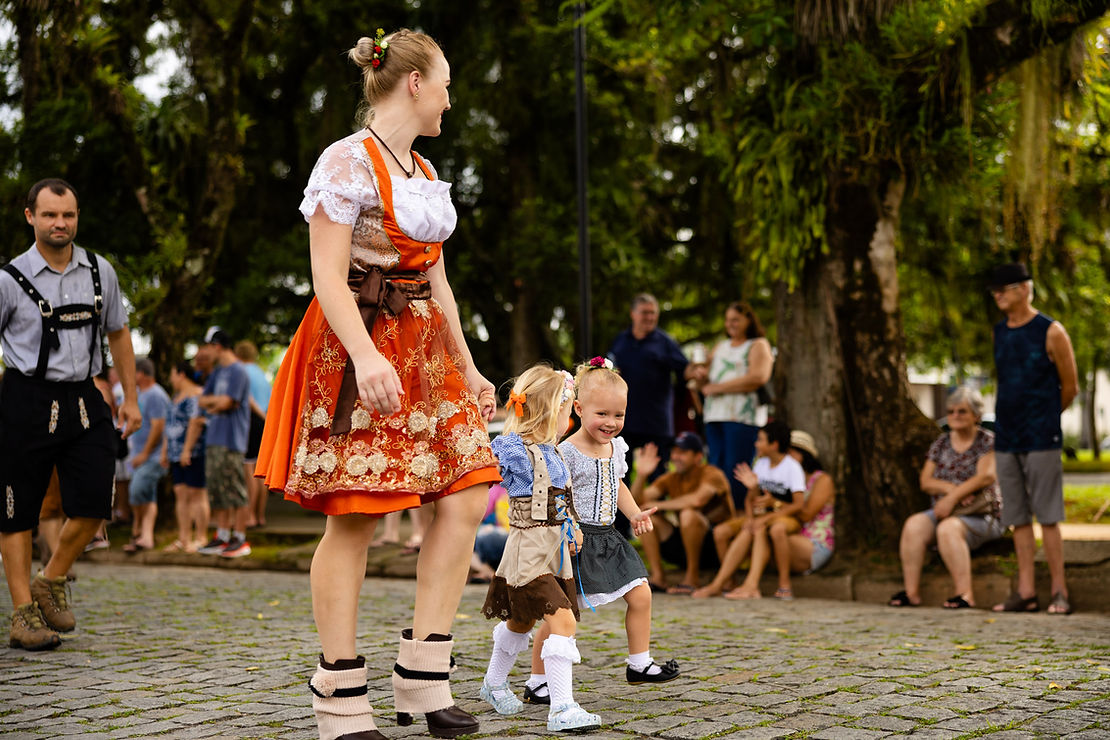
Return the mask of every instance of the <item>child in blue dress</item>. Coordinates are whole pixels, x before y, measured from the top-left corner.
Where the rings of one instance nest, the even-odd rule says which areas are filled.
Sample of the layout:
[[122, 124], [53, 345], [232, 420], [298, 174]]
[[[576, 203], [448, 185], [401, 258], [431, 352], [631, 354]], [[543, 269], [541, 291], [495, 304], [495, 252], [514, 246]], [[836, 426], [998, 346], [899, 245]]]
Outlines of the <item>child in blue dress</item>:
[[[619, 435], [623, 428], [627, 401], [627, 384], [606, 358], [597, 357], [577, 368], [574, 410], [582, 422], [578, 431], [558, 446], [571, 471], [574, 504], [585, 539], [574, 567], [584, 595], [578, 598], [580, 608], [597, 607], [623, 598], [626, 603], [626, 628], [629, 654], [626, 663], [626, 681], [633, 685], [665, 682], [678, 678], [680, 671], [674, 659], [657, 665], [650, 655], [652, 596], [644, 564], [635, 550], [613, 525], [617, 509], [628, 517], [635, 535], [639, 535], [653, 528], [651, 516], [655, 509], [641, 510], [622, 481], [627, 471], [626, 454], [628, 445]], [[546, 704], [550, 699], [542, 663], [534, 650], [533, 672], [524, 690], [525, 701]], [[542, 626], [535, 638], [538, 645], [546, 635]]]
[[572, 665], [581, 661], [574, 637], [578, 615], [572, 560], [583, 538], [575, 516], [569, 470], [555, 445], [568, 426], [574, 392], [574, 381], [570, 374], [539, 365], [526, 370], [515, 382], [509, 400], [510, 413], [502, 435], [492, 442], [510, 504], [509, 515], [510, 529], [502, 558], [482, 609], [487, 618], [503, 620], [493, 629], [493, 650], [479, 695], [501, 714], [516, 714], [524, 705], [511, 691], [507, 680], [517, 655], [528, 647], [531, 629], [539, 618], [544, 621], [546, 637], [539, 650], [550, 688], [549, 731], [582, 732], [600, 728], [600, 718], [582, 709], [572, 698]]

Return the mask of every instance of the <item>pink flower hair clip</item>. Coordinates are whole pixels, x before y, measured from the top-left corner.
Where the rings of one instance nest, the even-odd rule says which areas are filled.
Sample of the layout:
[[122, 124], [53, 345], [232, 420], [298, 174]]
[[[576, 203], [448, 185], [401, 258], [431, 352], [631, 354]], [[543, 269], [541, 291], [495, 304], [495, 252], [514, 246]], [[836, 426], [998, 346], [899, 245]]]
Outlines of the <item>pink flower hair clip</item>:
[[614, 370], [614, 363], [608, 358], [599, 356], [596, 356], [589, 361], [588, 364], [591, 369], [601, 369]]
[[562, 391], [560, 405], [564, 404], [575, 397], [575, 383], [574, 376], [564, 370], [558, 371], [564, 376], [564, 387]]

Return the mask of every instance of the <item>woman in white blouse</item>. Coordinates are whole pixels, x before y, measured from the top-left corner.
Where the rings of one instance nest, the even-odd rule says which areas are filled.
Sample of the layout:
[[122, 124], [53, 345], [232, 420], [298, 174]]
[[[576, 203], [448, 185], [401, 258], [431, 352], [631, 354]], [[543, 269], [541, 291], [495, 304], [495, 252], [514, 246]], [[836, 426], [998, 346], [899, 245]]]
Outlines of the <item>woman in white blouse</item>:
[[500, 479], [485, 427], [496, 406], [494, 387], [474, 368], [441, 257], [442, 244], [457, 224], [448, 183], [438, 180], [434, 168], [411, 149], [416, 136], [439, 136], [442, 115], [449, 110], [450, 67], [435, 42], [424, 34], [402, 30], [386, 36], [379, 28], [376, 38], [362, 38], [349, 55], [363, 70], [366, 127], [328, 147], [318, 159], [300, 207], [309, 225], [314, 298], [277, 376], [258, 466], [268, 485], [303, 506], [329, 514], [325, 533], [314, 555], [311, 572], [313, 610], [323, 653], [310, 687], [322, 739], [376, 740], [383, 737], [376, 729], [366, 695], [367, 668], [356, 648], [357, 610], [367, 552], [378, 516], [434, 501], [436, 510], [420, 552], [412, 628], [403, 630], [393, 680], [395, 706], [400, 724], [410, 724], [414, 713], [424, 713], [433, 736], [450, 737], [479, 730], [477, 719], [454, 705], [448, 681], [452, 645], [450, 629], [466, 578], [473, 537], [485, 508], [489, 484]]

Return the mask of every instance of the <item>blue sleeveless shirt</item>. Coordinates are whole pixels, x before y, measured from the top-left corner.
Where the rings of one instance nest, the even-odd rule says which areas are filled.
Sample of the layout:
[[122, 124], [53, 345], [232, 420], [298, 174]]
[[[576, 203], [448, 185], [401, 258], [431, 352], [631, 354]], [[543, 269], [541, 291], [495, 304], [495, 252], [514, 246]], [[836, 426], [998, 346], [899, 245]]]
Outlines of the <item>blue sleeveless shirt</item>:
[[1039, 450], [1058, 449], [1062, 448], [1061, 415], [1061, 391], [1059, 374], [1046, 349], [1046, 338], [1053, 319], [1039, 312], [1032, 320], [1019, 327], [1009, 328], [1005, 318], [994, 327], [994, 355], [998, 381], [996, 411], [995, 450], [1002, 452], [1018, 453]]

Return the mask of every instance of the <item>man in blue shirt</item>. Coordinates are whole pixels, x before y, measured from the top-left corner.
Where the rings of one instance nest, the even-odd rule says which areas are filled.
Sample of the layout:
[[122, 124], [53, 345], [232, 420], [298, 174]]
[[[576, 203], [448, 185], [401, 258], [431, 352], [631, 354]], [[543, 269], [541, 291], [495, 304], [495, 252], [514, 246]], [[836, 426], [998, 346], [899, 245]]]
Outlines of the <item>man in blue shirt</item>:
[[257, 346], [249, 340], [242, 340], [235, 345], [235, 354], [242, 363], [248, 374], [250, 386], [250, 423], [247, 449], [245, 454], [244, 467], [247, 483], [249, 503], [248, 527], [264, 526], [266, 522], [265, 512], [267, 503], [268, 491], [263, 480], [254, 476], [254, 472], [265, 424], [267, 411], [272, 389], [265, 372], [257, 363], [259, 354]]
[[995, 463], [1003, 501], [1001, 517], [1003, 526], [1014, 526], [1013, 539], [1018, 565], [1018, 589], [1003, 603], [995, 606], [994, 611], [1035, 611], [1039, 608], [1034, 583], [1035, 542], [1031, 518], [1035, 515], [1041, 527], [1045, 558], [1049, 566], [1051, 585], [1049, 613], [1066, 614], [1071, 611], [1065, 579], [1062, 538], [1058, 524], [1064, 517], [1060, 416], [1077, 395], [1077, 369], [1071, 342], [1062, 324], [1032, 308], [1033, 282], [1024, 264], [1010, 263], [994, 269], [989, 288], [1005, 318], [994, 327], [994, 355], [998, 380], [995, 435]]
[[246, 538], [246, 528], [249, 515], [248, 499], [244, 469], [244, 454], [247, 448], [250, 419], [250, 386], [248, 374], [233, 352], [231, 338], [219, 328], [213, 327], [208, 332], [204, 341], [216, 355], [216, 364], [197, 403], [209, 416], [207, 426], [205, 472], [213, 515], [217, 526], [216, 536], [197, 552], [204, 554], [216, 554], [229, 558], [249, 555], [251, 550]]
[[[110, 519], [116, 454], [118, 442], [109, 407], [92, 380], [102, 366], [102, 340], [106, 338], [125, 391], [118, 415], [121, 431], [126, 437], [142, 425], [135, 384], [133, 347], [115, 272], [108, 261], [75, 245], [79, 211], [76, 190], [62, 179], [47, 179], [34, 184], [28, 195], [24, 217], [34, 230], [35, 244], [4, 267], [0, 277], [0, 342], [6, 369], [0, 394], [0, 489], [6, 502], [0, 508], [0, 553], [13, 607], [9, 645], [28, 650], [54, 649], [61, 643], [57, 632], [74, 630], [76, 621], [68, 605], [66, 574], [95, 534], [102, 519]], [[60, 542], [41, 572], [31, 580], [31, 531], [36, 524], [53, 469], [58, 471], [63, 511], [68, 518], [61, 532]]]
[[170, 397], [156, 381], [153, 362], [147, 358], [141, 358], [136, 363], [136, 379], [139, 390], [138, 397], [139, 405], [145, 424], [129, 438], [130, 459], [132, 474], [129, 489], [129, 502], [133, 511], [132, 531], [133, 537], [131, 542], [123, 548], [125, 552], [131, 553], [154, 548], [154, 527], [157, 514], [157, 499], [160, 482], [166, 471], [161, 465], [159, 453], [165, 424], [171, 405]]

